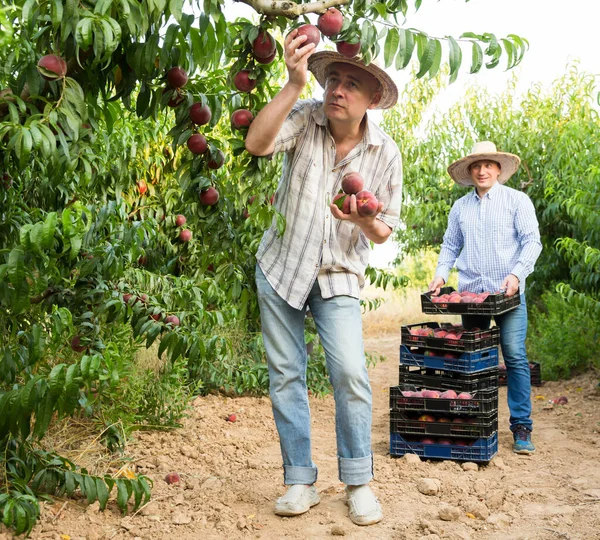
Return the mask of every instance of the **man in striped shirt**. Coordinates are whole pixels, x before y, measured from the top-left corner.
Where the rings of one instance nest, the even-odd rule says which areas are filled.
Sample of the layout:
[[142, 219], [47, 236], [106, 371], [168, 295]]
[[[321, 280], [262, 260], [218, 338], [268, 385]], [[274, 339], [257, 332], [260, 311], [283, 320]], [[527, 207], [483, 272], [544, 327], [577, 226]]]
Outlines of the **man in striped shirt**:
[[[534, 206], [526, 194], [503, 185], [518, 169], [521, 160], [516, 155], [497, 151], [492, 142], [480, 142], [475, 145], [471, 154], [451, 164], [447, 170], [455, 182], [465, 186], [474, 186], [473, 190], [455, 202], [451, 209], [434, 279], [429, 285], [429, 290], [439, 293], [439, 288], [444, 285], [455, 262], [458, 270], [459, 290], [477, 293], [504, 291], [508, 297], [520, 293], [520, 305], [507, 313], [493, 317], [499, 327], [502, 352], [507, 371], [507, 390], [511, 429], [514, 439], [513, 451], [520, 454], [532, 454], [536, 451], [531, 439], [532, 426], [530, 369], [526, 353], [527, 311], [524, 292], [526, 278], [532, 271], [542, 248]], [[463, 315], [464, 328], [488, 328], [492, 320], [489, 316]]]
[[[371, 441], [372, 400], [364, 353], [359, 293], [364, 284], [364, 271], [368, 263], [370, 242], [384, 243], [398, 222], [402, 187], [401, 157], [395, 142], [369, 120], [366, 113], [368, 109], [392, 107], [397, 101], [397, 88], [386, 73], [373, 64], [368, 65], [332, 52], [314, 53], [314, 45], [304, 45], [305, 38], [294, 30], [285, 38], [285, 57], [289, 78], [284, 87], [258, 115], [251, 125], [246, 140], [246, 149], [257, 156], [284, 152], [283, 172], [275, 198], [275, 207], [285, 218], [285, 231], [279, 235], [275, 222], [264, 235], [257, 254], [256, 278], [263, 335], [269, 370], [272, 407], [281, 445], [285, 484], [291, 486], [275, 505], [276, 514], [286, 516], [302, 514], [320, 501], [316, 490], [317, 468], [311, 457], [310, 416], [306, 383], [307, 358], [304, 328], [307, 307], [314, 318], [326, 355], [327, 367], [334, 390], [339, 479], [345, 484], [350, 518], [358, 525], [368, 525], [382, 520], [381, 507], [368, 485], [373, 476]], [[375, 216], [362, 216], [358, 213], [356, 196], [351, 195], [350, 214], [344, 214], [331, 202], [340, 189], [343, 176], [350, 171], [359, 173], [364, 178], [364, 188], [372, 192], [380, 202]], [[307, 81], [309, 69], [324, 88], [324, 100], [298, 101]]]

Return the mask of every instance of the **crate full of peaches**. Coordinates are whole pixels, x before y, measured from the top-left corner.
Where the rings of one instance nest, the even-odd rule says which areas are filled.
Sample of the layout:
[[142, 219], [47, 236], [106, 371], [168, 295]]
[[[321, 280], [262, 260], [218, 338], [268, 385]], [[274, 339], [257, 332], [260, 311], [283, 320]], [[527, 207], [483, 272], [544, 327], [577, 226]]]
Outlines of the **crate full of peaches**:
[[520, 303], [520, 298], [519, 293], [508, 297], [503, 291], [491, 292], [487, 291], [485, 292], [475, 293], [467, 291], [458, 292], [452, 287], [442, 287], [438, 295], [428, 292], [422, 293], [421, 298], [422, 312], [430, 314], [465, 314], [498, 315], [516, 308]]

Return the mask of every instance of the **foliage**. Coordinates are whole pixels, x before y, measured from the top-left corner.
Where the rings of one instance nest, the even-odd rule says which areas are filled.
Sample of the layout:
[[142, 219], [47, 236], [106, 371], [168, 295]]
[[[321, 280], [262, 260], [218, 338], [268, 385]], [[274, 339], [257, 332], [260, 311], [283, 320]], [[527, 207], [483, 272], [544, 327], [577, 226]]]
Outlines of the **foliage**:
[[[277, 93], [285, 72], [280, 41], [275, 62], [263, 65], [254, 58], [251, 45], [262, 27], [279, 37], [301, 22], [278, 14], [261, 17], [259, 21], [225, 19], [222, 0], [192, 4], [179, 0], [85, 0], [79, 3], [61, 0], [9, 0], [0, 10], [0, 307], [0, 437], [6, 449], [1, 463], [7, 472], [0, 501], [5, 523], [20, 533], [29, 531], [38, 514], [37, 497], [44, 493], [72, 493], [75, 489], [104, 508], [112, 487], [117, 486], [117, 503], [123, 510], [132, 496], [136, 507], [150, 494], [144, 477], [126, 480], [92, 476], [65, 460], [37, 449], [53, 421], [79, 413], [97, 418], [108, 448], [119, 449], [124, 434], [138, 426], [173, 427], [185, 412], [185, 400], [194, 392], [218, 391], [264, 393], [268, 386], [254, 285], [254, 256], [263, 231], [274, 221], [281, 231], [286, 226], [277, 210], [276, 188], [282, 161], [250, 156], [244, 151], [244, 131], [230, 124], [231, 113], [243, 107], [255, 114]], [[347, 11], [343, 31], [331, 41], [361, 39], [363, 58], [368, 61], [383, 50], [385, 63], [403, 69], [415, 55], [420, 67], [417, 76], [434, 75], [441, 66], [443, 40], [449, 44], [449, 75], [454, 80], [461, 62], [460, 40], [432, 38], [417, 30], [400, 28], [409, 6], [407, 0], [390, 0], [373, 4], [358, 0]], [[491, 34], [465, 34], [462, 38], [474, 52], [471, 71], [477, 71], [487, 55], [487, 67], [495, 67], [505, 52], [509, 67], [519, 62], [528, 44], [516, 35], [499, 40]], [[327, 390], [324, 354], [317, 344], [309, 362], [308, 382], [317, 394]], [[136, 350], [154, 347], [161, 364], [156, 373], [134, 363]], [[233, 75], [245, 68], [258, 85], [252, 93], [233, 90]], [[212, 116], [206, 125], [196, 125], [189, 115], [192, 104], [208, 105]], [[369, 279], [382, 285], [403, 285], [403, 278], [369, 269]], [[193, 133], [207, 138], [208, 152], [196, 156], [185, 145]], [[221, 195], [217, 204], [205, 205], [199, 197], [210, 185]], [[176, 85], [167, 75], [172, 68], [183, 69], [190, 80]], [[307, 325], [307, 342], [315, 341], [316, 330]], [[177, 213], [186, 216], [185, 225], [176, 224]]]
[[530, 311], [530, 317], [531, 329], [528, 334], [527, 347], [530, 361], [540, 362], [542, 369], [542, 376], [544, 380], [555, 380], [570, 377], [582, 372], [591, 367], [600, 368], [600, 338], [598, 325], [583, 311], [567, 302], [558, 292], [545, 292], [541, 298], [540, 307], [534, 306]]

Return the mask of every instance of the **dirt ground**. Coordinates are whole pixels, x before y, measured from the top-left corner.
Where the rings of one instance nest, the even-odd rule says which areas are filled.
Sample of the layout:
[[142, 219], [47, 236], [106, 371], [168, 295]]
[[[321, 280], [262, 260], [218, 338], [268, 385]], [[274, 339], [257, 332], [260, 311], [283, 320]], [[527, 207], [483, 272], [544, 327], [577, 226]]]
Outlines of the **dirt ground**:
[[[125, 539], [168, 540], [260, 538], [319, 539], [338, 535], [354, 539], [585, 539], [600, 538], [600, 393], [596, 373], [533, 389], [536, 456], [518, 456], [512, 453], [504, 386], [500, 391], [499, 455], [487, 465], [463, 469], [459, 463], [390, 457], [389, 452], [389, 386], [397, 384], [399, 331], [366, 338], [366, 348], [387, 358], [370, 371], [374, 398], [373, 435], [376, 475], [372, 485], [382, 504], [385, 517], [382, 523], [361, 529], [350, 522], [344, 502], [343, 485], [338, 481], [333, 416], [333, 397], [312, 398], [314, 460], [319, 467], [318, 489], [322, 502], [305, 514], [291, 519], [273, 515], [273, 501], [284, 493], [278, 440], [268, 398], [230, 398], [219, 396], [197, 398], [183, 428], [169, 433], [139, 433], [128, 447], [135, 469], [154, 480], [153, 498], [146, 506], [124, 518], [112, 500], [104, 512], [99, 512], [97, 503], [90, 506], [83, 500], [61, 500], [43, 506], [42, 518], [31, 534], [32, 539], [74, 540]], [[418, 490], [423, 479], [433, 479], [439, 493], [427, 496]], [[548, 399], [564, 394], [570, 399], [566, 406], [549, 406]], [[177, 470], [183, 481], [172, 485], [165, 484], [165, 474]], [[226, 422], [226, 415], [236, 412], [237, 422]], [[11, 538], [4, 528], [0, 540]]]

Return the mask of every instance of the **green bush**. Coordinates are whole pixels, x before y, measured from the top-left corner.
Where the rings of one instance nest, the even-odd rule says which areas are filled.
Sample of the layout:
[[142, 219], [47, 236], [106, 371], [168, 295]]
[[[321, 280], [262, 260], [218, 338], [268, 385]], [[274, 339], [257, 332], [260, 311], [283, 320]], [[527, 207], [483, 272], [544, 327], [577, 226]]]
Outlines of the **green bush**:
[[556, 292], [547, 292], [542, 295], [540, 302], [530, 307], [529, 312], [530, 317], [527, 344], [528, 354], [530, 361], [539, 362], [542, 368], [542, 378], [546, 380], [554, 380], [568, 378], [582, 372], [590, 367], [600, 368], [600, 342], [597, 323], [593, 321], [582, 311], [566, 303], [565, 299]]

